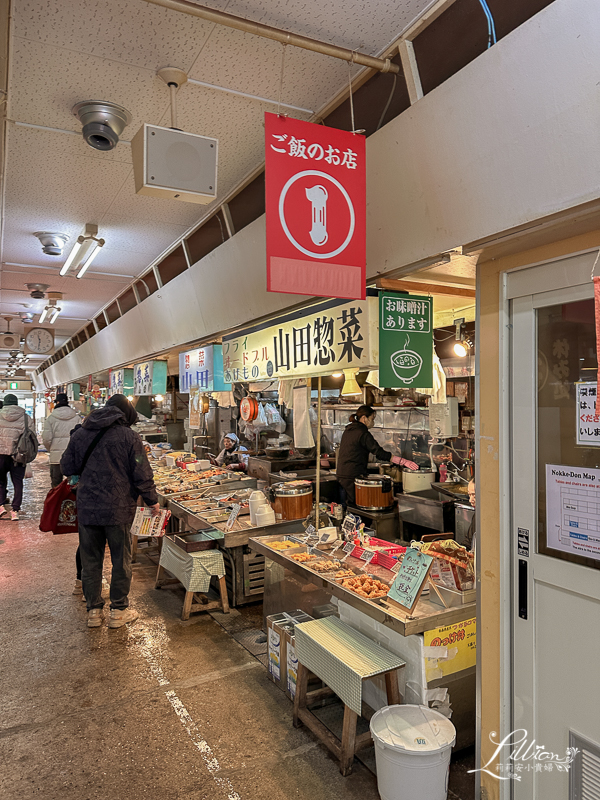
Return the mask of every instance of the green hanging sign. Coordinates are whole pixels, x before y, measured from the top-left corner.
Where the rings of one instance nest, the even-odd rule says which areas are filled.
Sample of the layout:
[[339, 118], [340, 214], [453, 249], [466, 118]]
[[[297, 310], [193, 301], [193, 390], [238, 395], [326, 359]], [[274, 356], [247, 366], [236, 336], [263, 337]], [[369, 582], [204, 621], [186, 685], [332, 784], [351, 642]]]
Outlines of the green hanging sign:
[[379, 385], [384, 388], [431, 387], [433, 383], [433, 297], [408, 295], [394, 292], [380, 292], [379, 336]]

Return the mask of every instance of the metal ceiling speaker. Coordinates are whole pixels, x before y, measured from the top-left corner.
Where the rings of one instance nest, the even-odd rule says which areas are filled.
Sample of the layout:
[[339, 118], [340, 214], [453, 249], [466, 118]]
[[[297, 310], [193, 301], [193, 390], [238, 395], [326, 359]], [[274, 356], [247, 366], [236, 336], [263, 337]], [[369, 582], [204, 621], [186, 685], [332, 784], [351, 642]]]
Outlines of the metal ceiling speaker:
[[130, 124], [132, 116], [126, 109], [119, 105], [105, 101], [90, 100], [79, 102], [72, 108], [72, 112], [83, 125], [83, 138], [92, 148], [103, 151], [113, 150], [119, 142], [119, 137], [126, 126]]
[[67, 234], [43, 231], [44, 232], [35, 232], [34, 235], [39, 239], [42, 246], [43, 253], [46, 255], [57, 256], [61, 256], [63, 249], [69, 238]]
[[43, 299], [46, 291], [50, 286], [46, 284], [32, 283], [27, 283], [26, 286], [29, 291], [32, 298], [39, 299]]

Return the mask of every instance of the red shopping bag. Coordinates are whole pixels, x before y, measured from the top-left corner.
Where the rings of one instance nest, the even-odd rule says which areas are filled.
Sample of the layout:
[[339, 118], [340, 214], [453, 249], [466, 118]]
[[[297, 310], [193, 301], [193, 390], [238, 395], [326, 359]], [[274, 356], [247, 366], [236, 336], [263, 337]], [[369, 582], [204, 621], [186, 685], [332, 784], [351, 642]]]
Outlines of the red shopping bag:
[[67, 480], [63, 480], [58, 486], [50, 490], [45, 499], [39, 526], [40, 530], [44, 532], [50, 531], [54, 534], [74, 533], [78, 532], [78, 523], [76, 503], [76, 495]]

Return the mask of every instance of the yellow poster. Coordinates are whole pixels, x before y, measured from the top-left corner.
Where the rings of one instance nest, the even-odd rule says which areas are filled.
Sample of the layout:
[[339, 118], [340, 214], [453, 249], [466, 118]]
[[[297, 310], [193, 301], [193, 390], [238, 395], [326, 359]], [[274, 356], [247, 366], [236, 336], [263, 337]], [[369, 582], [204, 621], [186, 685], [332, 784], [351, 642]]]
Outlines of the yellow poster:
[[443, 627], [424, 632], [426, 678], [427, 682], [433, 681], [443, 677], [476, 666], [476, 617], [467, 620]]

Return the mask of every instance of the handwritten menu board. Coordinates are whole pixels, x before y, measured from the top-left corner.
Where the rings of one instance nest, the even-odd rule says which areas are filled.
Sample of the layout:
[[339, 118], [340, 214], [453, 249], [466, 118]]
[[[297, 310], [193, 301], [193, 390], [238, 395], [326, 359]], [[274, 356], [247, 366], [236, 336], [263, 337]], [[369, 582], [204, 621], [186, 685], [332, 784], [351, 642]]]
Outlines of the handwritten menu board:
[[433, 563], [433, 558], [413, 548], [408, 548], [388, 593], [388, 598], [410, 611], [415, 607]]

